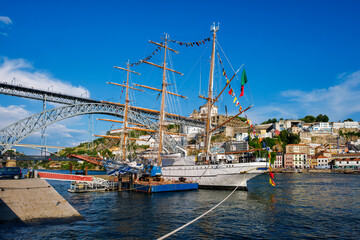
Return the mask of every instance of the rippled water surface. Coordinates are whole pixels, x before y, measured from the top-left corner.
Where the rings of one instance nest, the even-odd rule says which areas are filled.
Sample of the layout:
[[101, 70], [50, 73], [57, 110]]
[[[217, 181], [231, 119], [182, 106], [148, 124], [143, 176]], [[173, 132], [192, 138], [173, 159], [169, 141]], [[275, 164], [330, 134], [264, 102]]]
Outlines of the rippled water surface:
[[[169, 239], [318, 239], [336, 238], [341, 239], [360, 239], [360, 175], [342, 174], [279, 174], [275, 176], [277, 185], [275, 188], [268, 185], [268, 175], [261, 175], [249, 181], [249, 192], [237, 191], [229, 199], [208, 215], [170, 237]], [[69, 187], [69, 182], [48, 181], [77, 210], [84, 216], [85, 220], [71, 223], [55, 224], [45, 224], [29, 226], [11, 225], [0, 225], [0, 239], [77, 239], [154, 239], [160, 237], [190, 221], [208, 210], [225, 198], [231, 191], [202, 190], [183, 192], [161, 193], [149, 195], [144, 193], [114, 192], [73, 194], [66, 192]]]

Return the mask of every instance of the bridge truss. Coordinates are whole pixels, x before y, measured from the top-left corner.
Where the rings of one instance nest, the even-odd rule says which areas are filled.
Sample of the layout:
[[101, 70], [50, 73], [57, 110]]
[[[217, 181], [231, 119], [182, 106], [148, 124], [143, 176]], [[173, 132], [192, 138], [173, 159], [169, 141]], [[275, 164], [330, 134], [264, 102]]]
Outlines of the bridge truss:
[[[82, 104], [79, 104], [64, 106], [45, 111], [23, 119], [1, 130], [0, 131], [0, 151], [3, 153], [31, 134], [40, 130], [49, 125], [62, 120], [80, 115], [91, 114], [102, 114], [111, 115], [122, 118], [124, 114], [124, 107], [120, 106], [103, 103], [86, 103]], [[150, 129], [154, 130], [158, 130], [158, 124], [140, 113], [129, 109], [128, 116], [133, 123], [138, 123], [146, 126]], [[177, 141], [169, 135], [165, 139], [165, 145], [164, 150], [167, 152], [181, 152], [180, 145], [178, 141]], [[156, 140], [157, 133], [150, 133]]]
[[[16, 85], [4, 83], [0, 83], [0, 94], [4, 94], [13, 96], [65, 104], [64, 106], [45, 111], [23, 119], [6, 127], [0, 131], [0, 153], [3, 153], [25, 138], [33, 133], [46, 128], [47, 126], [59, 121], [76, 116], [88, 114], [99, 114], [112, 115], [118, 117], [123, 118], [124, 114], [124, 106], [120, 104], [95, 100], [87, 98], [78, 97], [64, 94], [24, 87], [20, 85]], [[138, 123], [144, 125], [153, 130], [157, 130], [158, 126], [157, 122], [159, 118], [159, 112], [137, 107], [128, 110], [129, 119], [134, 123]], [[204, 127], [204, 122], [198, 121], [172, 114], [166, 115], [166, 121], [181, 125], [182, 127], [187, 126]], [[164, 144], [163, 148], [166, 153], [177, 152], [183, 153], [182, 146], [186, 141], [182, 144], [169, 135], [165, 135]], [[157, 139], [157, 133], [149, 133], [153, 138]]]

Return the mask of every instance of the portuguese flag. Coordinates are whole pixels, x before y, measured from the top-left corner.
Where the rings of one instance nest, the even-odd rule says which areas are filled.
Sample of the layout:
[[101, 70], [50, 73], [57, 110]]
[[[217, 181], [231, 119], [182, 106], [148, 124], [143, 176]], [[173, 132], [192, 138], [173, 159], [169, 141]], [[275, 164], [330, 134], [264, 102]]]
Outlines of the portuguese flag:
[[245, 69], [244, 69], [242, 73], [241, 80], [241, 94], [238, 96], [242, 97], [244, 94], [244, 85], [248, 82]]

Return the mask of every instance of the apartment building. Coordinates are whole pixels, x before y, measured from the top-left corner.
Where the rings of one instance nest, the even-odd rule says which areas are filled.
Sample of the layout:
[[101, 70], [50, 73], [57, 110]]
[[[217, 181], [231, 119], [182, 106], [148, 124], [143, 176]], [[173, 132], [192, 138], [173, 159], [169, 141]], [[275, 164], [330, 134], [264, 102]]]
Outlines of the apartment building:
[[304, 153], [308, 155], [310, 154], [310, 146], [305, 144], [288, 144], [286, 147], [286, 153]]
[[334, 170], [335, 169], [360, 169], [360, 158], [343, 159], [339, 158], [338, 159], [334, 159], [332, 162]]
[[277, 168], [282, 168], [283, 166], [283, 159], [284, 157], [282, 152], [276, 152], [276, 158], [274, 162], [274, 167]]
[[291, 169], [289, 168], [294, 168], [293, 159], [293, 154], [291, 153], [286, 153], [284, 154], [284, 158], [283, 165], [284, 163], [284, 168]]
[[330, 158], [322, 155], [321, 155], [317, 157], [316, 156], [317, 161], [317, 165], [316, 168], [321, 169], [326, 169], [330, 168], [329, 161], [330, 163]]
[[274, 129], [280, 132], [283, 130], [288, 130], [292, 128], [296, 129], [294, 130], [295, 132], [300, 130], [302, 127], [302, 121], [300, 120], [286, 119], [288, 120], [279, 120], [278, 122], [274, 123]]
[[332, 133], [332, 127], [331, 123], [327, 122], [320, 122], [310, 127], [309, 128], [310, 133]]

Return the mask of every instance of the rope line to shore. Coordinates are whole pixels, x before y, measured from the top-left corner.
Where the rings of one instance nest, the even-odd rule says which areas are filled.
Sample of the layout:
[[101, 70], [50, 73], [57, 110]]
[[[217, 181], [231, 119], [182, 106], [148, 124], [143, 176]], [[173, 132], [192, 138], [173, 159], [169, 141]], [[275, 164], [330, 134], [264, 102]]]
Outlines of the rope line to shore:
[[[242, 178], [238, 183], [235, 189], [226, 197], [224, 199], [209, 210], [204, 213], [198, 217], [180, 227], [169, 233], [157, 239], [158, 240], [162, 240], [174, 234], [179, 231], [195, 222], [203, 217], [214, 210], [215, 209], [228, 199], [238, 188], [243, 180]], [[248, 172], [254, 169], [249, 169], [251, 170], [245, 171]], [[245, 176], [245, 175], [246, 174], [242, 175]]]

